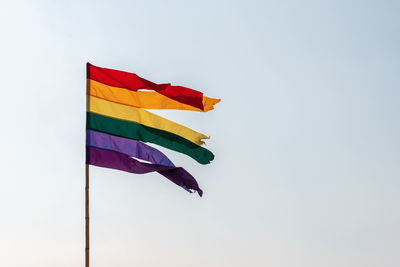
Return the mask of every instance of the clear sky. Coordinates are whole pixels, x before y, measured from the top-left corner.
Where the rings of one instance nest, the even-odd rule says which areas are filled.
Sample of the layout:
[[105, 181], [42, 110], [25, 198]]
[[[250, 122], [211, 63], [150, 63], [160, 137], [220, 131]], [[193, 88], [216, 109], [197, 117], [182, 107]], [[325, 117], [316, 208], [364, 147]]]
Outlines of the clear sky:
[[1, 1], [0, 8], [1, 153], [0, 220], [0, 267], [60, 267], [83, 266], [84, 254], [84, 154], [85, 112], [85, 63], [134, 72], [155, 82], [167, 82], [190, 87], [222, 100], [212, 112], [160, 111], [156, 113], [211, 136], [206, 146], [217, 156], [210, 165], [200, 165], [185, 155], [162, 149], [177, 165], [184, 167], [194, 175], [204, 191], [203, 198], [188, 193], [157, 174], [137, 175], [91, 166], [92, 267], [139, 267], [322, 267], [400, 267], [400, 74], [400, 1], [345, 0], [341, 1], [115, 1]]

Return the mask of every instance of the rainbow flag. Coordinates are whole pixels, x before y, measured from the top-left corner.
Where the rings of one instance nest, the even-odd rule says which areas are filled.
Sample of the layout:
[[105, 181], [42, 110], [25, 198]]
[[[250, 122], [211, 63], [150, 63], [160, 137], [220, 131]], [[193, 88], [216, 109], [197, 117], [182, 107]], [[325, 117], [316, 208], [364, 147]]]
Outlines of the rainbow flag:
[[138, 174], [153, 172], [157, 172], [189, 192], [197, 191], [199, 195], [203, 193], [194, 177], [182, 167], [176, 167], [168, 157], [158, 150], [144, 143], [152, 143], [187, 155], [201, 164], [209, 164], [214, 158], [213, 153], [202, 146], [209, 137], [201, 133], [152, 113], [143, 109], [172, 109], [205, 112], [210, 110], [221, 100], [204, 96], [201, 92], [186, 87], [167, 84], [156, 84], [133, 73], [98, 67], [87, 62], [87, 91], [86, 146], [86, 163], [91, 165], [115, 169]]

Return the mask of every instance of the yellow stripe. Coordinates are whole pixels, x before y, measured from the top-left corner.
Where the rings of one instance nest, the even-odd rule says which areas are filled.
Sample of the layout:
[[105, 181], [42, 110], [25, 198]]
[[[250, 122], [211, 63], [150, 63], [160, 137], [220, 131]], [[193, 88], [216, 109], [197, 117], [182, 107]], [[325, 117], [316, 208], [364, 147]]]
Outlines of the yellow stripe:
[[[144, 108], [151, 109], [170, 109], [187, 110], [203, 112], [203, 111], [199, 109], [186, 104], [181, 103], [156, 92], [144, 91], [132, 91], [127, 89], [105, 85], [105, 84], [93, 80], [89, 80], [90, 88], [90, 95], [100, 98], [108, 100], [114, 102], [131, 106]], [[218, 99], [209, 98], [204, 96], [203, 99], [204, 112], [212, 110], [214, 105], [221, 101]]]
[[89, 96], [89, 111], [95, 113], [118, 119], [139, 123], [143, 125], [162, 130], [170, 132], [178, 135], [198, 145], [204, 144], [203, 139], [210, 139], [206, 135], [199, 133], [184, 126], [171, 121], [154, 114], [145, 110], [138, 108], [120, 104], [112, 102], [106, 100], [91, 96]]

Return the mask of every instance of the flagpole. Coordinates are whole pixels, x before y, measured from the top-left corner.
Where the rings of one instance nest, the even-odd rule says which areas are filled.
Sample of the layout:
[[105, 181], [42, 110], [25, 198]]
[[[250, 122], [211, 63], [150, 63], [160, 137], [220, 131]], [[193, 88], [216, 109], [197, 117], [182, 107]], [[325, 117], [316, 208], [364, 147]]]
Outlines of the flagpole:
[[[89, 212], [89, 161], [88, 156], [86, 153], [85, 175], [85, 267], [89, 267], [90, 251], [90, 234], [89, 236], [90, 230], [89, 225], [90, 221]], [[87, 79], [86, 86], [86, 112], [90, 111], [89, 110], [89, 104], [90, 106], [89, 99], [90, 81], [91, 80]], [[89, 67], [89, 63], [86, 64], [87, 77], [89, 77], [89, 73], [90, 69]]]
[[89, 186], [89, 164], [86, 164], [85, 167], [85, 185], [85, 234], [85, 267], [89, 267], [89, 249], [90, 245], [89, 232]]

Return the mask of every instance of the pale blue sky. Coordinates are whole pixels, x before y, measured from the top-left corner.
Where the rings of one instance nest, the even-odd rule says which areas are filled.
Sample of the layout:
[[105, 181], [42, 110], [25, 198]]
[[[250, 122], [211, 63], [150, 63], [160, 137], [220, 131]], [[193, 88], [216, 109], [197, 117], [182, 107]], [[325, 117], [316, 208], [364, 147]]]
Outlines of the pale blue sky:
[[84, 139], [85, 117], [85, 63], [134, 72], [155, 82], [171, 82], [203, 91], [207, 96], [222, 98], [215, 110], [204, 114], [181, 111], [156, 111], [161, 115], [211, 136], [206, 146], [217, 155], [214, 162], [206, 166], [198, 164], [187, 156], [163, 149], [176, 165], [184, 167], [196, 177], [204, 192], [204, 198], [189, 194], [157, 174], [136, 175], [91, 166], [92, 266], [101, 267], [141, 266], [146, 267], [265, 267], [400, 267], [400, 104], [400, 22], [398, 1], [63, 1], [16, 1], [0, 2], [0, 74], [2, 98], [1, 111], [2, 169], [0, 192], [0, 267], [60, 267], [83, 266], [84, 252]]

